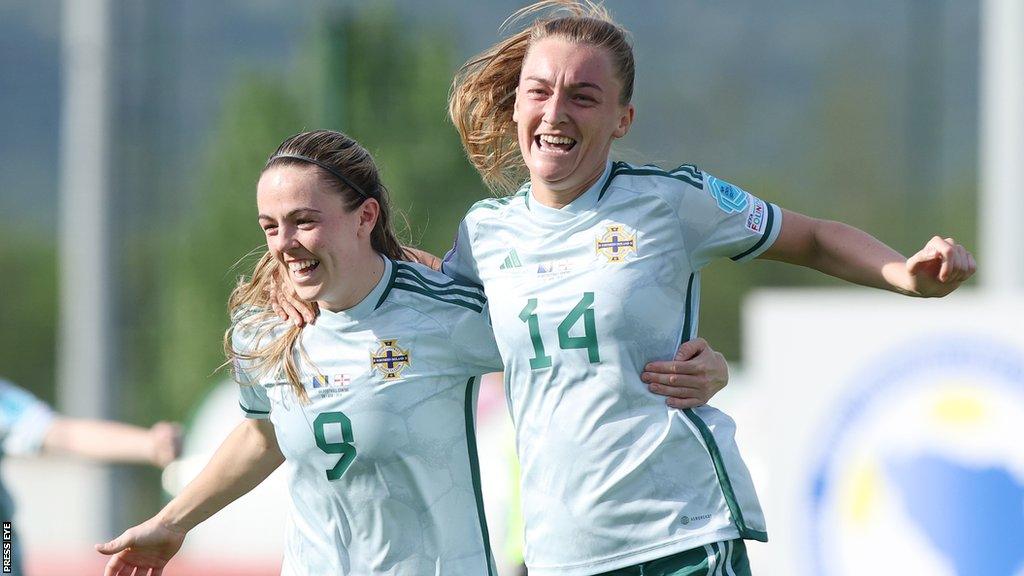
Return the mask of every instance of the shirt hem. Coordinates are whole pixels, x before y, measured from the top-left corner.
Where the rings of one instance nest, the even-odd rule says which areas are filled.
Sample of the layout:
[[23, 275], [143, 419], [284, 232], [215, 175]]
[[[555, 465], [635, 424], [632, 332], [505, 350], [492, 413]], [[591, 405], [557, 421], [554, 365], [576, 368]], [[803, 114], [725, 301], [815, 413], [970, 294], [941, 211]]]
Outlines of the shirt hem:
[[545, 567], [527, 564], [530, 576], [590, 576], [655, 560], [715, 542], [731, 540], [740, 538], [739, 532], [735, 526], [729, 526], [704, 534], [692, 536], [679, 540], [675, 540], [651, 547], [625, 553], [597, 562], [559, 566], [549, 566]]

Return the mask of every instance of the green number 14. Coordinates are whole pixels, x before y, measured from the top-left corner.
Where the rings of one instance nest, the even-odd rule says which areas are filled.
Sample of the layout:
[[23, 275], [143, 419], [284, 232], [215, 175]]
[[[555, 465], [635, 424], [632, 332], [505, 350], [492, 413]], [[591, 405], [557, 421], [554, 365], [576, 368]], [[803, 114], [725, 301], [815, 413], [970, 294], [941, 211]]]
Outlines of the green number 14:
[[[593, 305], [594, 301], [594, 292], [585, 292], [580, 300], [557, 327], [557, 332], [559, 348], [564, 350], [571, 349], [587, 349], [589, 363], [600, 363], [600, 358]], [[529, 360], [533, 370], [550, 367], [552, 363], [552, 357], [546, 354], [543, 341], [540, 332], [539, 320], [535, 311], [538, 305], [537, 298], [530, 298], [519, 315], [520, 320], [527, 324], [534, 350], [534, 357]], [[582, 336], [570, 336], [569, 332], [578, 322], [582, 317], [584, 332]]]

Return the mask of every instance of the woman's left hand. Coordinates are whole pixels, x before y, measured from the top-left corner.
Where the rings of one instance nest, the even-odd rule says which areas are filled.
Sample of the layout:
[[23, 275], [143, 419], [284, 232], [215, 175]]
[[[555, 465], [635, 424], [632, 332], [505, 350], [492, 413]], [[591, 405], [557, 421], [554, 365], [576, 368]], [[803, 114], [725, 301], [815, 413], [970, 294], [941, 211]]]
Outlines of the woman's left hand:
[[677, 409], [690, 408], [706, 404], [714, 395], [725, 387], [729, 379], [728, 366], [723, 355], [716, 351], [701, 337], [683, 343], [678, 349], [673, 360], [651, 362], [645, 366], [641, 378], [648, 385], [651, 392], [666, 397], [666, 404]]
[[936, 235], [919, 251], [906, 260], [906, 271], [909, 275], [912, 285], [910, 289], [912, 294], [923, 297], [942, 297], [953, 291], [974, 274], [977, 266], [973, 257], [962, 245], [957, 244], [953, 238], [942, 238]]

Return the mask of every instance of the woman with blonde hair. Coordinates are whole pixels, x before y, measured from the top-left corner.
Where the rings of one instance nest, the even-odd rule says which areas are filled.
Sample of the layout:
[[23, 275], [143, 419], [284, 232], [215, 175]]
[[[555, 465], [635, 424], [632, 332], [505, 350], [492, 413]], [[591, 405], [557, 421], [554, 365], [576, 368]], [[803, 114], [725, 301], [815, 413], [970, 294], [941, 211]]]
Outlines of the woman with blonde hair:
[[[480, 290], [459, 284], [427, 267], [407, 261], [390, 225], [388, 196], [369, 152], [345, 134], [323, 130], [298, 134], [284, 141], [266, 163], [257, 186], [258, 221], [265, 232], [268, 250], [249, 279], [238, 286], [230, 299], [231, 324], [224, 345], [240, 383], [240, 405], [247, 418], [227, 438], [198, 477], [154, 517], [96, 548], [111, 556], [104, 575], [158, 576], [181, 546], [189, 530], [261, 482], [282, 463], [288, 462], [290, 509], [282, 574], [287, 576], [333, 574], [383, 575], [494, 576], [495, 570], [482, 509], [474, 431], [478, 375], [502, 369], [490, 328], [485, 299]], [[304, 328], [286, 325], [270, 311], [266, 290], [272, 282], [290, 284], [302, 299], [319, 304], [320, 321]]]
[[649, 399], [648, 390], [669, 395], [672, 375], [639, 374], [650, 360], [670, 356], [679, 343], [696, 338], [701, 268], [714, 259], [770, 259], [806, 266], [850, 282], [919, 297], [945, 296], [975, 272], [972, 255], [950, 238], [935, 237], [908, 259], [856, 228], [783, 210], [690, 164], [670, 170], [610, 161], [611, 144], [628, 133], [633, 121], [634, 60], [627, 34], [601, 6], [589, 1], [549, 0], [522, 9], [513, 19], [534, 18], [526, 26], [467, 62], [457, 74], [450, 97], [450, 113], [471, 162], [493, 190], [511, 195], [474, 204], [461, 224], [455, 246], [444, 258], [442, 270], [451, 277], [482, 287], [490, 302], [492, 325], [503, 357], [510, 409], [516, 426], [525, 531], [525, 560], [531, 576], [750, 574], [742, 539], [767, 540], [766, 526], [752, 482], [734, 441], [734, 421], [716, 408], [701, 406], [678, 411]]

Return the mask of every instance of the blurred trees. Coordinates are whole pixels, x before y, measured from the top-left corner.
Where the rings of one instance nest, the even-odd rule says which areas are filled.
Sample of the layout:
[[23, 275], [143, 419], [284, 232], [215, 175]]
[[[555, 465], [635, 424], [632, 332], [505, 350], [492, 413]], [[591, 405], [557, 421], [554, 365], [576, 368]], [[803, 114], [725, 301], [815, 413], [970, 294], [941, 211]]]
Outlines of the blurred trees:
[[53, 403], [55, 396], [53, 384], [56, 367], [55, 354], [58, 300], [57, 289], [56, 239], [46, 231], [19, 223], [10, 222], [0, 228], [0, 269], [2, 273], [3, 296], [0, 300], [0, 377], [6, 378], [31, 391], [45, 401]]
[[[834, 46], [833, 64], [819, 77], [813, 105], [802, 111], [801, 122], [777, 137], [796, 140], [802, 145], [786, 147], [785, 154], [766, 170], [744, 173], [716, 174], [783, 208], [820, 218], [840, 221], [863, 229], [908, 257], [921, 248], [934, 235], [952, 236], [977, 253], [975, 234], [977, 213], [975, 171], [955, 171], [956, 177], [944, 179], [935, 173], [926, 178], [911, 173], [910, 148], [918, 143], [896, 138], [908, 112], [894, 87], [900, 85], [896, 69], [867, 66], [866, 62], [885, 60], [868, 44]], [[805, 268], [767, 261], [738, 264], [726, 260], [713, 262], [702, 275], [700, 334], [729, 359], [741, 359], [742, 298], [752, 289], [790, 286], [851, 288], [847, 283]], [[741, 117], [745, 114], [727, 108], [716, 110], [717, 115]], [[935, 182], [936, 188], [923, 190], [916, 188], [922, 182]], [[757, 100], [746, 99], [733, 106], [754, 106]]]

